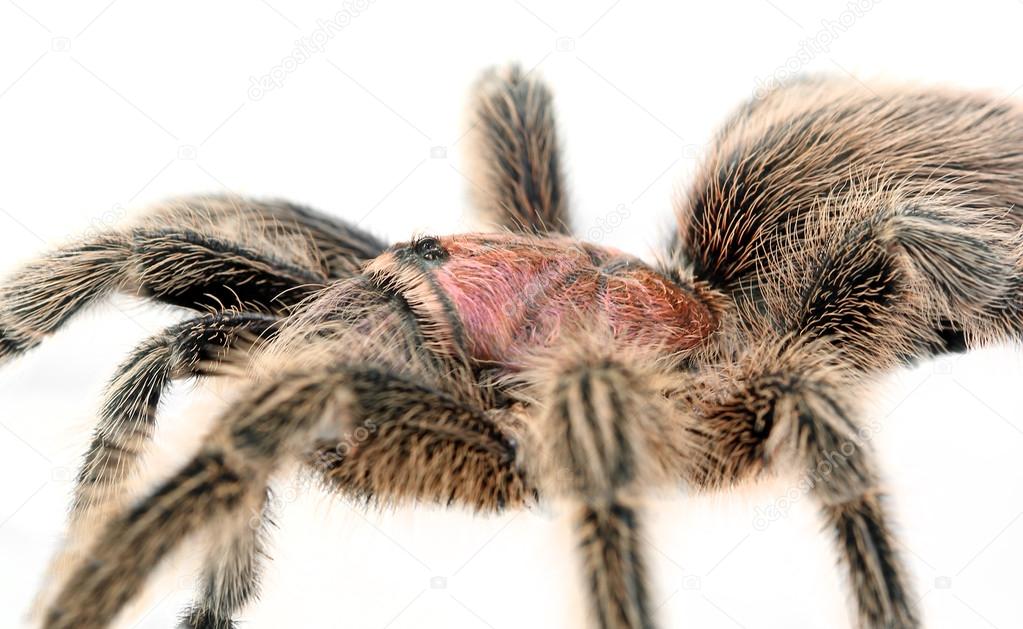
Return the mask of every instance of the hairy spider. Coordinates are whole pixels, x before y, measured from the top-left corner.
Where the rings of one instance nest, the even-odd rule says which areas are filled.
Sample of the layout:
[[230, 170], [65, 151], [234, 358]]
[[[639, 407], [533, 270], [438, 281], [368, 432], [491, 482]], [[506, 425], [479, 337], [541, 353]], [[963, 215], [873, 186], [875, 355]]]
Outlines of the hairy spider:
[[[268, 482], [283, 466], [297, 461], [342, 496], [389, 504], [432, 502], [489, 512], [529, 507], [543, 496], [567, 500], [576, 511], [576, 541], [594, 627], [654, 627], [640, 537], [642, 495], [656, 486], [720, 491], [775, 471], [807, 477], [844, 562], [861, 627], [916, 627], [920, 623], [908, 577], [895, 548], [859, 402], [881, 374], [918, 359], [1021, 337], [1023, 314], [1023, 108], [980, 94], [819, 78], [792, 82], [746, 104], [722, 127], [687, 194], [677, 201], [678, 226], [658, 265], [571, 238], [550, 94], [543, 85], [514, 67], [486, 74], [475, 90], [473, 159], [481, 189], [475, 201], [498, 232], [422, 238], [390, 247], [347, 223], [295, 205], [234, 198], [191, 198], [161, 206], [138, 223], [65, 246], [26, 266], [3, 285], [0, 306], [0, 355], [5, 361], [33, 347], [84, 307], [116, 290], [201, 312], [141, 344], [115, 374], [77, 484], [69, 528], [86, 545], [65, 555], [63, 575], [46, 601], [45, 627], [81, 629], [108, 625], [165, 556], [195, 532], [212, 537], [200, 590], [183, 622], [189, 627], [229, 627], [240, 608], [255, 597], [268, 507]], [[173, 379], [241, 375], [247, 387], [216, 423], [196, 456], [146, 497], [130, 504], [123, 488], [154, 430], [158, 401]]]

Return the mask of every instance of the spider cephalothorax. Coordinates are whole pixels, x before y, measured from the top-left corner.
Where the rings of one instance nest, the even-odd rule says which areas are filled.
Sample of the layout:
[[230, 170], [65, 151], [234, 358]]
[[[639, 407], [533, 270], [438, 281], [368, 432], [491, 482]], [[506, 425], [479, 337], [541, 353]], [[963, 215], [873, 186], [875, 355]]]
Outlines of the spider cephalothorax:
[[[106, 627], [164, 557], [191, 534], [212, 533], [199, 594], [183, 621], [192, 628], [226, 628], [256, 593], [271, 477], [295, 461], [343, 496], [372, 503], [437, 502], [488, 512], [519, 508], [556, 495], [572, 504], [592, 623], [604, 629], [648, 628], [656, 624], [642, 558], [640, 497], [654, 486], [718, 491], [771, 472], [799, 475], [837, 540], [861, 627], [910, 628], [921, 624], [911, 583], [895, 548], [860, 402], [878, 376], [895, 367], [941, 353], [1020, 338], [1023, 332], [1023, 112], [1017, 104], [975, 94], [824, 79], [794, 81], [746, 105], [723, 126], [688, 192], [677, 204], [678, 226], [658, 266], [571, 238], [549, 91], [516, 68], [487, 74], [478, 86], [472, 120], [476, 203], [498, 232], [419, 239], [392, 247], [344, 222], [292, 204], [233, 198], [189, 198], [157, 208], [137, 223], [62, 247], [25, 267], [0, 288], [0, 360], [28, 351], [85, 306], [116, 290], [203, 312], [144, 342], [114, 374], [76, 489], [69, 539], [42, 597], [48, 629]], [[174, 379], [231, 375], [246, 381], [189, 463], [132, 506], [124, 488], [153, 432], [159, 400]]]
[[613, 337], [628, 345], [660, 346], [668, 353], [682, 353], [693, 348], [710, 334], [714, 325], [710, 310], [694, 294], [633, 257], [614, 250], [564, 238], [506, 234], [471, 234], [437, 238], [423, 238], [395, 247], [367, 264], [366, 274], [407, 296], [413, 309], [436, 321], [448, 322], [442, 331], [433, 331], [466, 347], [472, 359], [513, 369], [521, 358], [554, 344], [565, 330], [570, 332], [598, 318], [606, 321]]

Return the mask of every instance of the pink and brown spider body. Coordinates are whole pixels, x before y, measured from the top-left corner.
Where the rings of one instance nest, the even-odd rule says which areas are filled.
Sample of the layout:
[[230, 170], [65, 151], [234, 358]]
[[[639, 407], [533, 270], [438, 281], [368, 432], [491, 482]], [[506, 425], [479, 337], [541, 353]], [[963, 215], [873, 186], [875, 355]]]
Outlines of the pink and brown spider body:
[[577, 332], [597, 318], [606, 321], [612, 336], [625, 344], [661, 347], [666, 353], [683, 353], [694, 348], [713, 331], [714, 322], [710, 310], [696, 296], [632, 256], [572, 239], [508, 234], [469, 234], [439, 238], [425, 238], [397, 247], [370, 262], [365, 269], [371, 277], [385, 279], [410, 297], [413, 308], [451, 326], [445, 335], [466, 347], [471, 359], [515, 370], [523, 357], [535, 354], [538, 349], [556, 346], [562, 334]]
[[[742, 107], [719, 132], [692, 184], [676, 204], [677, 227], [655, 267], [615, 250], [572, 239], [550, 94], [542, 84], [514, 68], [488, 73], [477, 87], [472, 125], [478, 208], [497, 232], [418, 239], [391, 247], [348, 223], [293, 204], [236, 198], [197, 198], [168, 203], [138, 222], [56, 250], [29, 264], [0, 287], [0, 361], [30, 350], [84, 307], [117, 290], [201, 313], [141, 343], [111, 381], [76, 488], [69, 538], [41, 598], [46, 629], [95, 629], [109, 625], [165, 557], [185, 540], [204, 533], [210, 543], [199, 591], [182, 621], [191, 629], [227, 629], [256, 594], [269, 514], [268, 482], [294, 463], [344, 497], [377, 504], [439, 503], [492, 513], [558, 497], [573, 507], [576, 545], [589, 604], [588, 622], [602, 629], [648, 629], [658, 624], [645, 572], [641, 499], [652, 488], [721, 491], [769, 473], [801, 476], [836, 542], [860, 628], [916, 628], [923, 621], [890, 529], [883, 479], [871, 451], [861, 402], [878, 379], [894, 368], [945, 353], [1023, 338], [1023, 108], [1005, 99], [964, 92], [810, 78], [780, 87]], [[159, 400], [174, 380], [239, 375], [244, 384], [188, 464], [134, 504], [124, 489], [155, 429]]]

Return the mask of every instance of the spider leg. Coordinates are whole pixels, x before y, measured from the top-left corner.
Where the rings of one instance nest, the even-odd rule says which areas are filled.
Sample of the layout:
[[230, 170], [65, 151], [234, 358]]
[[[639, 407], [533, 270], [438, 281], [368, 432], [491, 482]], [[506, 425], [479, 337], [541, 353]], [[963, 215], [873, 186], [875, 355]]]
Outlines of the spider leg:
[[835, 359], [836, 354], [826, 343], [777, 338], [760, 350], [751, 352], [725, 378], [733, 385], [721, 395], [696, 404], [699, 412], [693, 431], [705, 440], [703, 468], [706, 474], [696, 482], [705, 486], [726, 486], [770, 467], [794, 471], [799, 480], [796, 487], [816, 498], [826, 520], [836, 535], [838, 550], [853, 589], [861, 628], [914, 628], [920, 624], [909, 576], [900, 559], [884, 507], [885, 498], [868, 443], [869, 429], [861, 423], [856, 400], [862, 398], [862, 390], [853, 374]]
[[839, 554], [847, 568], [852, 588], [856, 594], [858, 616], [861, 625], [867, 627], [917, 627], [921, 625], [915, 595], [895, 550], [895, 539], [890, 530], [884, 506], [886, 496], [875, 489], [853, 499], [834, 504], [823, 503], [823, 515], [835, 533]]
[[537, 382], [550, 383], [538, 396], [546, 410], [541, 419], [540, 451], [547, 481], [556, 483], [554, 493], [562, 495], [575, 510], [575, 532], [592, 618], [600, 629], [646, 629], [655, 625], [649, 596], [641, 534], [641, 495], [651, 479], [651, 463], [656, 457], [647, 444], [658, 439], [654, 403], [657, 399], [640, 374], [649, 369], [634, 369], [627, 356], [611, 357], [595, 345], [582, 352], [583, 345], [555, 355], [549, 368], [532, 377]]
[[889, 230], [882, 242], [892, 244], [923, 284], [922, 303], [938, 321], [935, 330], [940, 342], [931, 346], [938, 353], [961, 351], [986, 344], [1019, 340], [1023, 335], [1023, 234], [1017, 221], [995, 208], [970, 211], [924, 204], [905, 206], [884, 219]]
[[804, 487], [817, 498], [832, 529], [855, 596], [861, 627], [917, 627], [920, 623], [908, 574], [899, 558], [889, 523], [881, 480], [867, 442], [869, 432], [857, 404], [870, 377], [931, 353], [944, 338], [933, 322], [943, 317], [956, 322], [956, 328], [970, 344], [1013, 335], [1012, 288], [1020, 273], [1016, 227], [999, 221], [997, 215], [977, 216], [908, 204], [891, 207], [862, 207], [808, 225], [768, 266], [777, 277], [768, 276], [762, 292], [767, 323], [750, 322], [751, 334], [733, 346], [754, 348], [734, 352], [722, 373], [710, 373], [691, 402], [699, 411], [695, 432], [707, 441], [709, 475], [700, 482], [712, 485], [728, 484], [771, 465], [794, 465]]
[[[251, 392], [223, 416], [196, 457], [132, 510], [108, 524], [91, 549], [89, 561], [80, 565], [67, 581], [48, 612], [44, 625], [49, 629], [72, 627], [87, 629], [106, 626], [143, 585], [146, 577], [171, 550], [209, 523], [261, 511], [269, 478], [286, 461], [310, 457], [326, 443], [344, 442], [343, 435], [367, 433], [366, 439], [335, 460], [344, 470], [361, 474], [361, 487], [372, 487], [384, 498], [418, 497], [446, 502], [480, 503], [479, 492], [502, 486], [502, 499], [492, 499], [492, 504], [518, 505], [530, 494], [515, 461], [515, 443], [474, 407], [402, 377], [374, 369], [337, 366], [315, 370], [283, 373]], [[358, 462], [374, 453], [381, 458]]]
[[322, 272], [301, 267], [228, 241], [209, 237], [193, 231], [143, 229], [122, 233], [112, 232], [55, 251], [21, 269], [0, 288], [0, 360], [19, 354], [35, 346], [83, 308], [115, 291], [147, 296], [168, 304], [199, 310], [222, 310], [234, 304], [242, 309], [281, 313], [328, 281]]
[[268, 530], [272, 523], [268, 501], [264, 500], [263, 505], [253, 504], [254, 509], [263, 508], [250, 514], [243, 511], [221, 523], [218, 535], [219, 545], [214, 548], [207, 558], [202, 571], [199, 594], [194, 604], [182, 614], [181, 625], [188, 629], [233, 629], [237, 626], [231, 618], [248, 603], [257, 598], [258, 594], [262, 560], [266, 557]]
[[870, 432], [859, 406], [875, 376], [941, 349], [944, 335], [934, 323], [942, 318], [955, 322], [956, 332], [971, 344], [1012, 335], [1012, 287], [1019, 277], [1018, 228], [999, 220], [997, 213], [983, 216], [913, 204], [890, 204], [891, 198], [854, 198], [851, 206], [810, 217], [773, 258], [764, 260], [757, 312], [725, 346], [723, 367], [697, 376], [683, 406], [698, 410], [692, 433], [704, 441], [701, 486], [725, 486], [769, 468], [795, 468], [800, 488], [816, 498], [836, 538], [838, 551], [849, 577], [860, 627], [918, 627], [920, 622], [910, 577], [898, 554], [880, 474], [868, 444]]
[[125, 499], [121, 486], [136, 471], [139, 459], [155, 428], [157, 408], [163, 395], [174, 380], [216, 375], [229, 352], [246, 352], [258, 338], [260, 342], [271, 339], [279, 320], [273, 316], [254, 313], [218, 313], [198, 317], [176, 324], [140, 344], [118, 368], [107, 390], [93, 438], [77, 480], [71, 516], [72, 527], [89, 522], [91, 513], [99, 511], [119, 511]]
[[55, 250], [23, 268], [0, 285], [0, 361], [27, 351], [85, 307], [115, 291], [135, 295], [190, 309], [219, 311], [230, 308], [282, 314], [330, 280], [352, 276], [363, 262], [379, 253], [385, 245], [351, 225], [302, 207], [280, 202], [268, 203], [231, 198], [183, 199], [158, 207], [136, 227], [103, 232]]
[[196, 231], [203, 231], [210, 227], [219, 232], [239, 232], [243, 234], [254, 234], [260, 240], [268, 240], [271, 248], [278, 248], [282, 245], [292, 245], [302, 248], [311, 244], [330, 278], [346, 277], [358, 271], [364, 261], [376, 257], [386, 249], [386, 243], [345, 221], [307, 207], [281, 200], [264, 201], [234, 196], [200, 196], [171, 200], [152, 212], [152, 223], [159, 226], [191, 227]]
[[472, 140], [470, 154], [474, 185], [472, 190], [476, 207], [494, 224], [512, 230], [539, 233], [568, 233], [570, 229], [565, 186], [561, 170], [560, 153], [555, 124], [552, 96], [547, 86], [517, 65], [488, 71], [477, 83], [471, 105]]
[[[197, 317], [174, 325], [140, 344], [118, 368], [107, 390], [93, 438], [76, 481], [67, 534], [68, 546], [61, 550], [51, 563], [48, 582], [54, 583], [73, 565], [82, 551], [81, 544], [89, 542], [89, 531], [125, 509], [131, 497], [125, 485], [137, 470], [144, 450], [151, 438], [156, 424], [156, 414], [161, 398], [174, 380], [217, 375], [223, 367], [222, 362], [238, 352], [248, 352], [254, 343], [269, 340], [276, 331], [277, 318], [267, 315], [252, 313], [219, 313]], [[40, 593], [40, 602], [46, 599], [49, 588]]]

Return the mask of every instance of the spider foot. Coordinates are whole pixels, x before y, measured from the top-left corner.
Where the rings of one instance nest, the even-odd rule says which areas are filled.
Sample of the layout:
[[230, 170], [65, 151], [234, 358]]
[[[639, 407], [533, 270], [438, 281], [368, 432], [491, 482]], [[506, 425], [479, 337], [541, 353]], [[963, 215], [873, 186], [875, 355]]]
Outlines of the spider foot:
[[217, 615], [214, 611], [203, 608], [193, 607], [185, 611], [180, 618], [179, 629], [238, 629], [239, 625], [230, 618], [225, 618]]

